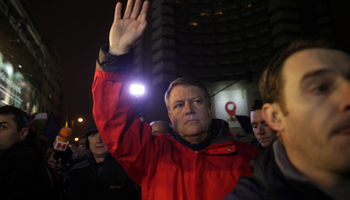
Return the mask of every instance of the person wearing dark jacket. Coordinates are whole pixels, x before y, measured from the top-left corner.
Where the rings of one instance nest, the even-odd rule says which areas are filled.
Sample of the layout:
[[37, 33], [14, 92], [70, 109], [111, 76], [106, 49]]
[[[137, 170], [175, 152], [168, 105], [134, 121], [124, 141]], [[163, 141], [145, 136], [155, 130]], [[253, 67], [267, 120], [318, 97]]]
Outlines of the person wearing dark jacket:
[[253, 131], [256, 138], [256, 139], [251, 142], [251, 144], [262, 150], [273, 142], [276, 138], [276, 131], [275, 131], [269, 127], [265, 120], [262, 116], [261, 114], [262, 108], [263, 105], [261, 100], [255, 100], [253, 105], [250, 111], [250, 120]]
[[48, 200], [52, 199], [52, 187], [53, 187], [49, 173], [45, 167], [43, 162], [31, 148], [27, 147], [25, 140], [28, 133], [28, 126], [29, 116], [25, 112], [18, 108], [11, 106], [0, 107], [0, 193], [1, 199], [18, 199], [41, 200]]
[[86, 133], [87, 139], [85, 144], [88, 150], [91, 150], [86, 155], [86, 160], [85, 160], [72, 166], [66, 175], [63, 182], [64, 186], [65, 194], [67, 200], [74, 199], [74, 200], [79, 199], [90, 200], [102, 199], [106, 200], [110, 199], [127, 200], [136, 200], [141, 199], [140, 189], [128, 176], [121, 165], [112, 157], [103, 141], [102, 140], [94, 122], [89, 127]]
[[311, 199], [324, 200], [344, 200], [350, 198], [350, 86], [350, 48], [339, 43], [323, 40], [301, 40], [291, 43], [289, 47], [275, 56], [269, 65], [262, 74], [259, 85], [260, 92], [264, 104], [261, 111], [262, 116], [270, 127], [277, 131], [277, 139], [254, 159], [251, 166], [254, 174], [250, 177], [241, 177], [235, 189], [224, 200], [247, 200], [251, 199], [258, 200], [307, 200]]

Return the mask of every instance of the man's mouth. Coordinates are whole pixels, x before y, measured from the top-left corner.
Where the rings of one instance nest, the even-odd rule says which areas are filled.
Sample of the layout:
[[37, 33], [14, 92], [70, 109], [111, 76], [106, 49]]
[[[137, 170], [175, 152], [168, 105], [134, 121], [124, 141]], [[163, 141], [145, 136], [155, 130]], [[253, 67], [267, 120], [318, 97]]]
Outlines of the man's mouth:
[[267, 142], [269, 139], [269, 137], [265, 137], [267, 138], [262, 138], [258, 139], [260, 143], [261, 142]]
[[199, 120], [195, 119], [190, 119], [192, 120], [188, 120], [183, 124], [186, 124], [192, 122], [197, 122]]
[[343, 135], [350, 135], [350, 126], [339, 130], [337, 133]]

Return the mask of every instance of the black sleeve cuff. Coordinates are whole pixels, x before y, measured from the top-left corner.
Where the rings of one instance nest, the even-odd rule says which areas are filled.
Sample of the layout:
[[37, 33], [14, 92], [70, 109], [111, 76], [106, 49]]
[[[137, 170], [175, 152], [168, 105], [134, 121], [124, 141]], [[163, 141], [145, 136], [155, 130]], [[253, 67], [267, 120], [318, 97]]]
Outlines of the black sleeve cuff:
[[109, 53], [109, 45], [107, 44], [102, 46], [99, 53], [99, 57], [97, 61], [96, 67], [100, 70], [108, 72], [111, 72], [119, 74], [128, 74], [132, 73], [133, 67], [133, 50], [132, 50], [125, 54], [117, 56], [118, 55], [113, 55]]

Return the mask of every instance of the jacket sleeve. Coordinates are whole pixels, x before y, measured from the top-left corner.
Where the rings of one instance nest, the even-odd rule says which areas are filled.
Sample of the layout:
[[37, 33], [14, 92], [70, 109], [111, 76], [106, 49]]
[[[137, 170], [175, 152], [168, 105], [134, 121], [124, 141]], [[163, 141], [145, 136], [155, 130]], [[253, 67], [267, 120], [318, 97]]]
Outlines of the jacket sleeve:
[[152, 175], [155, 171], [158, 160], [159, 148], [160, 145], [151, 134], [151, 127], [147, 124], [141, 121], [135, 112], [135, 106], [129, 93], [130, 79], [132, 67], [132, 52], [119, 56], [115, 56], [108, 53], [108, 46], [102, 46], [100, 53], [92, 88], [93, 102], [93, 113], [95, 122], [103, 140], [104, 141], [113, 157], [117, 159], [131, 178], [139, 185], [144, 177]]

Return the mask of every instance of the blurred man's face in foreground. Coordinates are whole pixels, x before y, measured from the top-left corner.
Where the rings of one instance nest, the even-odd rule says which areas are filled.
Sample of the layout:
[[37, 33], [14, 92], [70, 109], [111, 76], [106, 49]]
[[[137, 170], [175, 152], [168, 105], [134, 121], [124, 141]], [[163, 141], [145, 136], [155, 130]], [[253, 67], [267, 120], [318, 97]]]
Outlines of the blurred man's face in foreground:
[[283, 94], [287, 113], [283, 114], [279, 108], [274, 114], [276, 118], [270, 117], [276, 120], [275, 126], [281, 134], [282, 138], [288, 157], [294, 166], [300, 169], [309, 169], [319, 173], [326, 172], [345, 173], [349, 174], [350, 170], [350, 82], [350, 56], [342, 51], [316, 48], [299, 51], [290, 56], [286, 61], [282, 70], [282, 74], [284, 82]]

